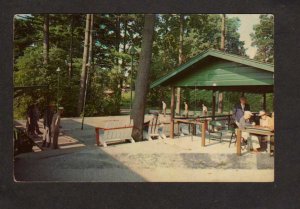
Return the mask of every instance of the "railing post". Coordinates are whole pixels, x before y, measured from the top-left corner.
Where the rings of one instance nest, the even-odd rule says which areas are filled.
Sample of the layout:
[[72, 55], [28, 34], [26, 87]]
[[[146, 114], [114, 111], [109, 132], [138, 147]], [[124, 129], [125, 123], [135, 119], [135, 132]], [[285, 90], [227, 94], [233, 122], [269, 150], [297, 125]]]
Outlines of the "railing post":
[[96, 134], [96, 142], [97, 146], [100, 146], [99, 133], [99, 128], [95, 128]]
[[201, 146], [204, 147], [205, 145], [206, 130], [206, 125], [207, 123], [206, 118], [203, 123], [200, 125], [202, 125], [202, 129], [201, 142]]
[[237, 137], [236, 141], [237, 151], [237, 155], [240, 156], [241, 156], [241, 135], [242, 131], [240, 129], [236, 129], [237, 131]]

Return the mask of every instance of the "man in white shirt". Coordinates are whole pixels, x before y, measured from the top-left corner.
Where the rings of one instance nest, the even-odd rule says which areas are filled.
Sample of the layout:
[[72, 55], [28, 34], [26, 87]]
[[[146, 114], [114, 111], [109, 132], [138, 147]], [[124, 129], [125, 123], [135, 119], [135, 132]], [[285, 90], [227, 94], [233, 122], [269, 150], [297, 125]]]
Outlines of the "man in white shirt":
[[163, 100], [162, 102], [162, 111], [165, 118], [166, 114], [166, 110], [167, 106], [165, 102]]
[[185, 117], [188, 117], [188, 106], [187, 102], [184, 102], [185, 110]]

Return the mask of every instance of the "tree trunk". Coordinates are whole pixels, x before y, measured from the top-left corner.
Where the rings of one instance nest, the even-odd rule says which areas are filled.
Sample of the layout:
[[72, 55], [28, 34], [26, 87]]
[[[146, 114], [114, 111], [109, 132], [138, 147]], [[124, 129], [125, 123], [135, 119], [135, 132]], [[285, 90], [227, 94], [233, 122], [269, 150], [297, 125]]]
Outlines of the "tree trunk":
[[86, 80], [87, 70], [86, 70], [89, 54], [89, 45], [90, 29], [91, 15], [87, 13], [86, 18], [85, 36], [84, 43], [84, 47], [82, 64], [82, 68], [80, 82], [80, 89], [78, 102], [77, 111], [77, 115], [79, 116], [81, 114], [83, 106], [84, 97], [86, 85]]
[[86, 71], [85, 88], [83, 104], [82, 117], [82, 122], [81, 131], [83, 128], [85, 114], [85, 110], [87, 94], [89, 83], [90, 72], [92, 67], [93, 51], [92, 52], [93, 46], [93, 32], [92, 34], [93, 29], [94, 19], [94, 15], [92, 14], [90, 14], [90, 20], [89, 37], [89, 49], [88, 58], [88, 62], [86, 66]]
[[71, 17], [70, 34], [71, 32], [70, 42], [69, 57], [69, 61], [68, 66], [69, 64], [69, 70], [68, 74], [69, 78], [69, 82], [71, 81], [73, 68], [73, 37], [74, 33], [73, 35], [74, 29], [74, 18], [75, 18], [73, 14], [72, 13]]
[[[127, 35], [127, 26], [128, 22], [126, 18], [124, 21], [124, 30], [123, 45], [123, 50], [122, 50], [124, 54], [126, 53], [126, 49]], [[125, 60], [126, 59], [122, 58], [122, 70], [125, 71], [126, 63], [125, 64]], [[120, 80], [120, 88], [122, 89], [124, 81], [122, 77]]]
[[[119, 62], [120, 60], [118, 56], [116, 56], [115, 63], [115, 64], [117, 67], [119, 75], [119, 80], [115, 82], [116, 93], [115, 94], [115, 102], [117, 109], [116, 107], [115, 112], [119, 112], [120, 110], [121, 95], [122, 91], [121, 90], [122, 86], [118, 86], [122, 83], [122, 71], [121, 66]], [[115, 48], [118, 53], [120, 52], [121, 34], [120, 35], [121, 29], [121, 16], [119, 13], [116, 17], [115, 34]]]
[[143, 128], [144, 118], [146, 103], [146, 98], [149, 87], [150, 68], [152, 53], [153, 38], [155, 18], [155, 14], [145, 14], [145, 21], [144, 26], [141, 52], [139, 61], [137, 77], [136, 82], [135, 95], [133, 107], [133, 125], [132, 136], [135, 141], [143, 141]]
[[[221, 31], [221, 44], [220, 49], [221, 51], [225, 51], [225, 34], [226, 22], [226, 18], [225, 14], [222, 14], [222, 18]], [[219, 92], [219, 95], [217, 99], [218, 99], [218, 113], [222, 113], [223, 111], [223, 98], [224, 100], [223, 96], [224, 96], [222, 92]]]
[[49, 14], [45, 14], [44, 17], [43, 33], [44, 37], [43, 46], [43, 59], [44, 59], [43, 63], [44, 65], [48, 65], [49, 59]]
[[[184, 25], [183, 27], [184, 21], [184, 15], [180, 14], [180, 25], [179, 42], [179, 50], [178, 63], [179, 67], [183, 62], [183, 41]], [[177, 89], [176, 110], [176, 112], [179, 116], [181, 114], [181, 110], [180, 106], [181, 102], [181, 89], [179, 86]]]
[[221, 29], [221, 39], [220, 50], [223, 51], [225, 50], [225, 34], [226, 22], [226, 18], [225, 14], [222, 14], [222, 18]]

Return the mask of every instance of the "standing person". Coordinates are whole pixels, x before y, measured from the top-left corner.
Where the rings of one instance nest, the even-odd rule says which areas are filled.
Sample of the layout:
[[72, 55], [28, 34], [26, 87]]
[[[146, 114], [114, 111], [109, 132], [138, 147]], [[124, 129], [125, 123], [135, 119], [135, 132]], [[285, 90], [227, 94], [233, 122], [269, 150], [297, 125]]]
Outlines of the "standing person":
[[165, 102], [163, 100], [162, 102], [162, 107], [164, 118], [166, 115], [166, 110], [167, 106]]
[[202, 112], [204, 116], [206, 116], [208, 111], [207, 107], [204, 105], [204, 102], [202, 105]]
[[43, 133], [39, 130], [39, 126], [38, 122], [40, 117], [40, 114], [37, 104], [34, 104], [33, 107], [33, 128], [35, 132], [39, 135]]
[[35, 106], [31, 105], [27, 108], [26, 119], [26, 128], [27, 132], [29, 135], [33, 135], [33, 136], [35, 135], [34, 130], [34, 118], [33, 114], [34, 115], [33, 111], [34, 107]]
[[188, 117], [188, 106], [187, 102], [184, 102], [185, 110], [185, 117]]
[[52, 120], [54, 113], [54, 109], [55, 105], [52, 103], [50, 103], [48, 107], [46, 109], [44, 113], [44, 122], [43, 120], [44, 127], [43, 142], [42, 146], [44, 147], [45, 146], [50, 147], [51, 141], [51, 128]]
[[62, 114], [64, 109], [63, 107], [59, 107], [57, 113], [55, 114], [54, 115], [52, 119], [51, 128], [51, 136], [53, 145], [52, 146], [53, 149], [58, 149], [58, 140], [60, 129], [60, 124], [61, 114]]
[[245, 111], [250, 111], [250, 107], [248, 103], [247, 105], [247, 101], [246, 97], [242, 96], [241, 98], [240, 96], [240, 103], [236, 104], [233, 111], [233, 119], [234, 119], [236, 124], [239, 126], [239, 122], [240, 120], [243, 116]]

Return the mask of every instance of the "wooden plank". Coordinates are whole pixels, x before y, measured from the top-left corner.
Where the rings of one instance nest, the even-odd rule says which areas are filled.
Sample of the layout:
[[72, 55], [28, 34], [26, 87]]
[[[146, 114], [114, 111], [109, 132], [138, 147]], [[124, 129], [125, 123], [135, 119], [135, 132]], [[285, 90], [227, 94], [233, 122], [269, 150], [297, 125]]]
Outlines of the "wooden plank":
[[215, 60], [209, 63], [205, 62], [200, 63], [192, 67], [188, 71], [181, 73], [181, 75], [176, 77], [172, 79], [171, 84], [176, 86], [187, 85], [187, 84], [191, 86], [195, 84], [203, 86], [212, 86], [214, 82], [218, 86], [243, 85], [273, 85], [274, 81], [273, 76], [273, 72], [270, 72], [252, 67], [238, 64], [232, 62], [219, 60]]

